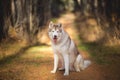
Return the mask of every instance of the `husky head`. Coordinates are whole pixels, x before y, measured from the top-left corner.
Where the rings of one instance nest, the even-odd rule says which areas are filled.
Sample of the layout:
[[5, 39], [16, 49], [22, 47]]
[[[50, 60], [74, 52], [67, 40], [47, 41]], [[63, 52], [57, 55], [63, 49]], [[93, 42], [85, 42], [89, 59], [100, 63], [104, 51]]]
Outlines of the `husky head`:
[[58, 23], [56, 23], [56, 24], [51, 21], [49, 24], [49, 31], [48, 29], [49, 33], [48, 31], [49, 36], [53, 43], [57, 43], [61, 40], [62, 30], [62, 24]]

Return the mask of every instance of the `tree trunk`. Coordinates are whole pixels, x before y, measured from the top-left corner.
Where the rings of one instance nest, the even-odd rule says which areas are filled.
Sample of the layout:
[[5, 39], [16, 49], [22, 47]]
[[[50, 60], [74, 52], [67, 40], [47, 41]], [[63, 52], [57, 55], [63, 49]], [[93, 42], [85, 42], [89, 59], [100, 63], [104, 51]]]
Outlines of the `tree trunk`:
[[[0, 11], [1, 9], [0, 14], [0, 40], [3, 38], [7, 38], [8, 36], [8, 31], [9, 27], [11, 24], [10, 20], [11, 8], [11, 3], [10, 5], [11, 1], [9, 0], [1, 0], [3, 1], [0, 0]], [[4, 5], [5, 5], [5, 6], [4, 7]]]
[[0, 0], [0, 11], [1, 9], [0, 14], [0, 41], [3, 40], [1, 39], [5, 37], [4, 30], [4, 21], [3, 17], [4, 19], [3, 13], [4, 15], [3, 11], [3, 7], [2, 3], [4, 3]]

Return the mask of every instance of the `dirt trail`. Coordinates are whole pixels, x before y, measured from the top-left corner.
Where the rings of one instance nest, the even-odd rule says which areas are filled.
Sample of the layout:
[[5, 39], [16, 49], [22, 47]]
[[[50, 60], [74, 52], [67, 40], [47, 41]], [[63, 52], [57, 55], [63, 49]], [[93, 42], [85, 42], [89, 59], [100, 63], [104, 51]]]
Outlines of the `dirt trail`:
[[[11, 61], [4, 65], [0, 65], [0, 80], [107, 80], [106, 76], [103, 74], [100, 68], [100, 66], [96, 65], [93, 61], [92, 64], [88, 68], [83, 71], [79, 72], [70, 72], [70, 75], [65, 77], [66, 76], [63, 76], [64, 71], [57, 71], [57, 73], [55, 74], [51, 74], [50, 71], [52, 70], [53, 66], [53, 56], [52, 51], [50, 46], [35, 46], [28, 49], [21, 55], [15, 58]], [[66, 30], [74, 40], [77, 45], [80, 42], [77, 39], [77, 34], [78, 36], [76, 29], [74, 28], [75, 24], [74, 25], [75, 15], [71, 13], [70, 13], [62, 15], [59, 19], [58, 22], [61, 22]], [[84, 55], [87, 55], [86, 52], [83, 51]]]

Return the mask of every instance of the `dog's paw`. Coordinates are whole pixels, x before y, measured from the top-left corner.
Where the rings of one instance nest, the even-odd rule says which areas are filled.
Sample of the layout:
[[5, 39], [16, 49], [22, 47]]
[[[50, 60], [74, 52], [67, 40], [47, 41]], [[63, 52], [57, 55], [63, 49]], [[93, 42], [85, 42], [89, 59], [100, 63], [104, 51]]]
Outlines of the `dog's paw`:
[[84, 67], [80, 67], [81, 71], [82, 70], [86, 69]]
[[51, 73], [56, 73], [56, 71], [52, 70]]
[[78, 68], [75, 69], [76, 72], [80, 72], [80, 69]]
[[77, 69], [76, 72], [80, 72], [80, 69]]
[[70, 74], [65, 72], [64, 75], [64, 76], [68, 76]]
[[61, 71], [65, 70], [65, 68], [60, 68], [57, 70]]

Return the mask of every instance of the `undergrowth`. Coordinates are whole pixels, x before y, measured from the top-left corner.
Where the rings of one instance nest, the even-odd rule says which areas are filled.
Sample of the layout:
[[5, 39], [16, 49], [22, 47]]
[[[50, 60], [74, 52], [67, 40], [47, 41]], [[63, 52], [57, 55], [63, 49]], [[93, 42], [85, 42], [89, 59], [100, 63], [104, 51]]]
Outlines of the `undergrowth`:
[[82, 42], [79, 46], [79, 48], [88, 52], [91, 57], [96, 63], [101, 64], [109, 64], [116, 63], [118, 60], [115, 58], [120, 58], [120, 46], [107, 46], [98, 44], [94, 42], [88, 43], [86, 43]]

